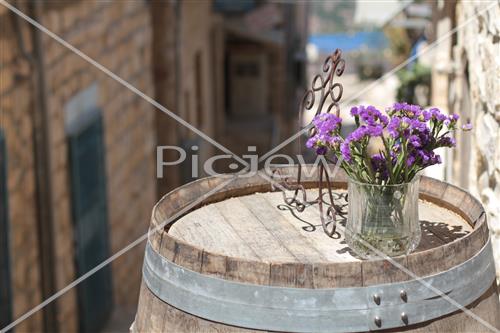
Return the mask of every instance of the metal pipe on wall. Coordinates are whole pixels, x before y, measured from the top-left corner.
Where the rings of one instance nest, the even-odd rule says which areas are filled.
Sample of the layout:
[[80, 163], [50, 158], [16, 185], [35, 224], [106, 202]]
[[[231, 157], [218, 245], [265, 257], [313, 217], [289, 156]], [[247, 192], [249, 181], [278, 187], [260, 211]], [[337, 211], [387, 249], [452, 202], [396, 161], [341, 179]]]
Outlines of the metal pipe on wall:
[[[54, 269], [53, 228], [53, 219], [51, 177], [50, 144], [48, 130], [48, 113], [46, 76], [44, 69], [44, 58], [41, 32], [31, 25], [31, 41], [33, 45], [33, 52], [29, 53], [25, 45], [25, 41], [22, 34], [20, 19], [17, 15], [12, 14], [14, 29], [16, 35], [18, 46], [22, 55], [30, 66], [30, 75], [32, 79], [33, 92], [32, 99], [33, 107], [32, 117], [35, 171], [36, 195], [37, 232], [39, 243], [41, 286], [41, 295], [44, 300], [56, 293]], [[56, 317], [56, 303], [52, 303], [43, 309], [43, 324], [45, 332], [56, 332], [58, 327]], [[40, 23], [41, 9], [41, 1], [31, 0], [27, 8], [34, 20]]]

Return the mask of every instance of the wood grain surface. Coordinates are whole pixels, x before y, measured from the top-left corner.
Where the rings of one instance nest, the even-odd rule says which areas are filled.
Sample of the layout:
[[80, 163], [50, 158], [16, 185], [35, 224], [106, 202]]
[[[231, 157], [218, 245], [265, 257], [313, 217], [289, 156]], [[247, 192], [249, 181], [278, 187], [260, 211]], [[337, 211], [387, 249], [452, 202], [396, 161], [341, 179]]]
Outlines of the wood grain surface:
[[[322, 229], [317, 205], [309, 207], [303, 212], [299, 212], [284, 205], [281, 193], [269, 192], [231, 198], [202, 207], [189, 213], [174, 223], [169, 231], [170, 235], [206, 251], [233, 257], [257, 260], [268, 263], [298, 262], [302, 263], [347, 262], [360, 261], [350, 249], [345, 242], [343, 231], [340, 227], [335, 239], [328, 237]], [[450, 210], [427, 201], [420, 200], [419, 209], [422, 231], [422, 239], [417, 251], [422, 251], [441, 246], [469, 234], [474, 229], [461, 216]], [[344, 218], [337, 216], [337, 223], [342, 226], [346, 225]], [[314, 188], [307, 191], [312, 196], [316, 193]]]

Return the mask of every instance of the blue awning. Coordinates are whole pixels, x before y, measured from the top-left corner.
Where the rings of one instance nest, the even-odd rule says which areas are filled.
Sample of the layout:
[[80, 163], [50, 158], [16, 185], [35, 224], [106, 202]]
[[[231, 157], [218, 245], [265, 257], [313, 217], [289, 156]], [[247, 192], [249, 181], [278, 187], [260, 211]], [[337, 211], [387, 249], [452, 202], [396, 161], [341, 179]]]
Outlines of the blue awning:
[[311, 35], [309, 38], [309, 43], [315, 45], [321, 53], [330, 53], [337, 48], [340, 48], [343, 52], [348, 52], [364, 48], [376, 50], [380, 50], [385, 49], [388, 45], [387, 39], [383, 32], [379, 31], [375, 31], [371, 32], [358, 32], [350, 34], [348, 33], [321, 34], [315, 35]]

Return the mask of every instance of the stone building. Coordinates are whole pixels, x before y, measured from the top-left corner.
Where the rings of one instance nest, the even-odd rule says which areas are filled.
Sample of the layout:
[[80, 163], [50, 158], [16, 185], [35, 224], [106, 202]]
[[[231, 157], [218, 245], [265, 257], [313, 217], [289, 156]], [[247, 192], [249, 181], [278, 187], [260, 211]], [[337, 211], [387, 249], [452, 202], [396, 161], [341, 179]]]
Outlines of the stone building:
[[[10, 280], [11, 297], [1, 304], [14, 320], [143, 234], [147, 228], [150, 208], [157, 198], [153, 155], [155, 150], [154, 108], [44, 33], [37, 30], [2, 7], [1, 17], [2, 33], [0, 39], [1, 68], [0, 77], [1, 128], [5, 143], [7, 185], [10, 268], [6, 267]], [[151, 17], [147, 1], [130, 1], [109, 3], [97, 1], [76, 1], [72, 2], [19, 2], [20, 8], [53, 32], [148, 95], [154, 95], [151, 65]], [[141, 272], [142, 248], [138, 247], [79, 286], [70, 290], [44, 311], [38, 312], [18, 326], [17, 331], [50, 331], [56, 328], [61, 332], [94, 331], [113, 308], [135, 304], [136, 291]]]
[[[156, 72], [164, 83], [164, 88], [157, 90], [157, 99], [165, 105], [173, 105], [182, 117], [240, 156], [247, 153], [247, 146], [254, 145], [261, 154], [297, 131], [296, 120], [299, 100], [304, 91], [305, 57], [304, 51], [307, 40], [307, 3], [277, 3], [270, 1], [240, 1], [216, 0], [214, 1], [154, 2], [156, 17], [168, 17], [169, 21], [158, 18], [155, 31], [159, 31], [158, 57], [155, 63], [166, 67]], [[199, 165], [216, 151], [213, 146], [183, 127], [178, 127], [168, 132], [159, 130], [157, 134], [158, 144], [177, 142], [189, 152], [192, 145], [199, 146]], [[182, 172], [191, 165], [190, 156], [180, 168], [168, 167], [166, 178], [160, 181], [160, 192], [164, 192], [191, 178]], [[157, 125], [162, 127], [172, 121], [158, 113]], [[219, 171], [229, 171], [226, 164], [221, 164]], [[174, 160], [178, 154], [174, 153], [164, 160]], [[174, 72], [164, 70], [173, 67], [178, 69]], [[170, 63], [164, 63], [165, 56]]]
[[[435, 52], [435, 59], [432, 71], [432, 88], [433, 104], [451, 112], [459, 113], [463, 120], [470, 120], [474, 127], [473, 132], [457, 134], [457, 148], [449, 159], [452, 163], [446, 172], [447, 180], [470, 191], [481, 200], [487, 211], [497, 269], [497, 278], [500, 278], [500, 94], [500, 22], [500, 3], [496, 1], [482, 2], [460, 1], [437, 1], [434, 10], [434, 40], [441, 38]], [[444, 38], [453, 28], [458, 32], [449, 38]]]
[[[157, 145], [199, 146], [200, 162], [215, 153], [215, 149], [100, 70], [0, 5], [0, 328], [5, 326], [147, 232], [152, 207], [159, 196], [191, 178], [183, 173], [184, 167], [168, 168], [166, 179], [156, 179], [155, 161]], [[256, 143], [260, 150], [291, 134], [302, 70], [299, 50], [304, 47], [306, 37], [304, 20], [307, 6], [248, 1], [246, 7], [239, 7], [230, 1], [114, 1], [83, 0], [67, 1], [10, 1], [23, 12], [121, 78], [237, 153], [246, 152], [246, 145]], [[69, 332], [96, 332], [114, 312], [123, 322], [129, 320], [122, 315], [134, 311], [137, 300], [144, 246], [142, 242], [117, 260], [24, 321], [15, 328], [19, 332], [52, 331]]]

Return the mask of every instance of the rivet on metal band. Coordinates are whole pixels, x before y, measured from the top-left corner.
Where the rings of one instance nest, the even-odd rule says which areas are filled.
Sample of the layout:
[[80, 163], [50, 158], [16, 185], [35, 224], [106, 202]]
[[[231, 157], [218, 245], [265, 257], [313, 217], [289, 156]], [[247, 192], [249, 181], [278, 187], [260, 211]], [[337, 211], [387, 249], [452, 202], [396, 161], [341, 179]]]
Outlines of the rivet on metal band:
[[405, 325], [408, 325], [408, 315], [404, 312], [402, 312], [401, 315], [401, 319]]
[[400, 296], [403, 301], [405, 302], [409, 301], [407, 299], [407, 294], [405, 290], [401, 290], [400, 292]]

